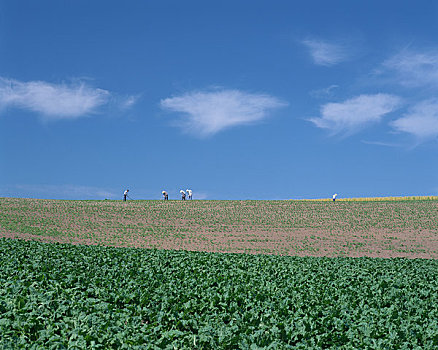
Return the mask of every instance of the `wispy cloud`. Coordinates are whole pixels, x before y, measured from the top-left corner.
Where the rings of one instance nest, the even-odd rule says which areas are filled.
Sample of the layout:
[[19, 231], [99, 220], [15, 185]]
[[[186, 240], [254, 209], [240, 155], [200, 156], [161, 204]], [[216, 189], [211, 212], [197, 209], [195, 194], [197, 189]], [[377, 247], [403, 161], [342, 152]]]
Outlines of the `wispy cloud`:
[[316, 98], [328, 98], [333, 97], [334, 93], [334, 91], [340, 86], [333, 84], [328, 87], [319, 89], [312, 90], [309, 94], [313, 97]]
[[362, 140], [362, 143], [372, 145], [374, 145], [386, 147], [400, 147], [401, 145], [399, 144], [387, 142], [377, 141], [372, 141]]
[[140, 97], [141, 96], [138, 95], [134, 96], [128, 96], [121, 99], [120, 104], [120, 108], [123, 109], [128, 109], [132, 107], [132, 106], [136, 104]]
[[421, 141], [436, 138], [438, 137], [438, 99], [432, 99], [423, 101], [414, 106], [411, 110], [402, 117], [392, 122], [391, 125], [396, 131], [408, 133], [413, 135]]
[[349, 58], [348, 50], [342, 45], [321, 40], [308, 39], [301, 41], [309, 50], [313, 60], [315, 64], [325, 66], [332, 66], [344, 61]]
[[199, 200], [205, 200], [209, 198], [209, 197], [208, 193], [204, 192], [200, 192], [197, 191], [193, 192], [193, 198]]
[[12, 186], [3, 187], [0, 189], [2, 193], [9, 196], [18, 197], [40, 198], [59, 199], [116, 199], [122, 196], [116, 194], [114, 191], [98, 187], [77, 185], [68, 184], [62, 185], [34, 184], [17, 184]]
[[397, 96], [386, 94], [376, 94], [372, 95], [360, 95], [340, 103], [327, 103], [321, 107], [321, 117], [308, 119], [318, 127], [330, 130], [334, 134], [342, 133], [349, 135], [358, 131], [369, 124], [379, 122], [383, 116], [396, 110], [401, 105], [401, 99]]
[[218, 91], [202, 91], [192, 92], [179, 96], [168, 98], [161, 100], [161, 107], [170, 111], [184, 113], [176, 124], [185, 131], [200, 137], [207, 137], [229, 128], [240, 125], [248, 125], [259, 121], [267, 117], [270, 110], [281, 107], [287, 106], [287, 103], [276, 98], [265, 94], [253, 94], [244, 92], [237, 90], [222, 90]]
[[383, 68], [378, 72], [384, 75], [388, 75], [398, 83], [407, 87], [438, 86], [438, 51], [422, 51], [404, 50], [399, 53], [391, 57], [383, 62]]
[[[50, 121], [57, 120], [74, 119], [94, 114], [103, 106], [107, 104], [110, 100], [112, 95], [109, 91], [89, 86], [83, 82], [78, 82], [71, 84], [54, 84], [42, 81], [38, 81], [22, 82], [17, 80], [0, 78], [0, 112], [8, 108], [17, 108], [34, 112], [40, 115], [43, 120]], [[134, 97], [127, 97], [120, 103], [118, 103], [119, 107], [131, 107], [136, 101]]]

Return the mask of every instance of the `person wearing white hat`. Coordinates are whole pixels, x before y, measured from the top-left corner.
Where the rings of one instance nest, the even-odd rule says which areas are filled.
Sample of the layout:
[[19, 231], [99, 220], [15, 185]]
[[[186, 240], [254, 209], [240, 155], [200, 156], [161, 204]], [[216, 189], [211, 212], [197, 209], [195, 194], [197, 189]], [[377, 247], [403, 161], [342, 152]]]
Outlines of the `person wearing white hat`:
[[166, 191], [162, 191], [162, 194], [164, 198], [164, 200], [168, 200], [168, 193]]
[[332, 197], [333, 199], [333, 201], [334, 203], [338, 194], [335, 193]]
[[192, 190], [188, 189], [187, 188], [186, 192], [188, 196], [188, 199], [191, 200], [192, 200]]
[[180, 190], [180, 192], [182, 196], [181, 200], [182, 198], [182, 200], [186, 200], [186, 194], [184, 190]]

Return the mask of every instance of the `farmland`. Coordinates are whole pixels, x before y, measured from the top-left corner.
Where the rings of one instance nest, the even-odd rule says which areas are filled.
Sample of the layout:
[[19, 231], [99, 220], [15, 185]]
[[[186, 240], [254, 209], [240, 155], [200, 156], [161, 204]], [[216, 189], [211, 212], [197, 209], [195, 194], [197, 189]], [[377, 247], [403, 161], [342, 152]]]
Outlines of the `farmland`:
[[363, 256], [376, 257], [438, 258], [438, 200], [394, 200], [340, 201], [335, 203], [323, 201], [136, 201], [129, 202], [113, 201], [69, 201], [1, 198], [0, 203], [0, 236], [66, 243], [128, 247], [157, 248], [197, 251], [332, 257], [342, 256], [357, 257]]
[[191, 349], [306, 349], [310, 348], [437, 349], [438, 344], [438, 202], [435, 198], [407, 200], [296, 201], [70, 201], [0, 198], [0, 348]]
[[271, 255], [223, 254], [165, 250], [154, 250], [46, 243], [2, 238], [0, 244], [0, 348], [7, 348], [114, 348], [186, 349], [193, 348], [251, 349], [268, 348], [273, 349], [342, 348], [396, 349], [401, 348], [436, 349], [438, 345], [438, 261], [430, 259], [398, 259], [286, 257]]

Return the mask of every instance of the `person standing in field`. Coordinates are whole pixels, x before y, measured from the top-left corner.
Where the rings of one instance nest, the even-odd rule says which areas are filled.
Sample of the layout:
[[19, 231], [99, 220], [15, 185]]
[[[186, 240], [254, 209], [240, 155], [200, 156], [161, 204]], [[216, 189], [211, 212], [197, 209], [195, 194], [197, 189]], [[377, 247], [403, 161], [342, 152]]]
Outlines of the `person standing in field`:
[[192, 190], [188, 189], [186, 190], [188, 197], [189, 198], [187, 199], [192, 200]]
[[335, 193], [332, 198], [333, 198], [333, 201], [334, 203], [338, 194]]
[[162, 194], [164, 198], [164, 200], [168, 200], [168, 193], [166, 191], [162, 191]]
[[127, 199], [128, 194], [129, 190], [130, 189], [126, 189], [124, 192], [124, 196], [123, 201], [126, 201]]
[[186, 200], [186, 192], [185, 194], [184, 190], [180, 190], [180, 192], [182, 196], [181, 200], [182, 198], [182, 200]]

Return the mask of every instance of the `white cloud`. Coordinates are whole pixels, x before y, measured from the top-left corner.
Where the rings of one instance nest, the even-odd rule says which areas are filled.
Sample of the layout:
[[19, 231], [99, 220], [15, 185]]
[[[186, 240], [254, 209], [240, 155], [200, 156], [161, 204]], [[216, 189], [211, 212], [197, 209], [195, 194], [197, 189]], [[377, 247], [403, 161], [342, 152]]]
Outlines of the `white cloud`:
[[390, 113], [399, 107], [401, 100], [399, 97], [387, 94], [375, 94], [373, 95], [361, 95], [345, 101], [341, 103], [327, 103], [321, 107], [321, 117], [309, 119], [318, 127], [328, 129], [334, 134], [340, 133], [351, 134], [372, 123], [379, 122], [384, 115]]
[[394, 75], [397, 82], [404, 86], [409, 87], [434, 86], [438, 86], [438, 51], [422, 52], [417, 52], [410, 50], [405, 50], [384, 61], [383, 65], [384, 69], [382, 73], [387, 74]]
[[64, 84], [58, 85], [41, 81], [21, 82], [16, 80], [0, 78], [0, 108], [13, 107], [25, 109], [41, 114], [46, 120], [73, 119], [95, 112], [97, 108], [107, 103], [109, 96], [109, 92], [105, 90], [92, 88], [87, 86], [83, 83], [73, 86], [69, 86]]
[[396, 120], [391, 123], [392, 126], [396, 131], [409, 133], [422, 140], [435, 138], [438, 137], [438, 99], [431, 99], [419, 103], [412, 108], [410, 112], [404, 115], [403, 117]]
[[[66, 84], [54, 84], [42, 81], [37, 81], [23, 82], [11, 79], [0, 78], [0, 112], [7, 108], [17, 108], [31, 111], [37, 113], [46, 121], [74, 119], [90, 115], [96, 113], [102, 106], [107, 105], [110, 101], [112, 96], [110, 92], [106, 90], [91, 87], [82, 82], [68, 85]], [[118, 107], [124, 109], [131, 107], [137, 101], [137, 97], [133, 96], [129, 96], [122, 99], [114, 98], [113, 99]]]
[[309, 39], [301, 41], [308, 48], [315, 64], [325, 66], [330, 66], [335, 65], [348, 59], [349, 55], [347, 50], [344, 46], [320, 40], [313, 40]]
[[186, 131], [201, 137], [206, 137], [228, 128], [240, 125], [247, 125], [262, 120], [268, 116], [268, 110], [286, 106], [286, 103], [274, 97], [263, 94], [252, 94], [236, 90], [220, 90], [222, 91], [200, 92], [192, 92], [179, 96], [168, 98], [161, 100], [161, 107], [170, 111], [179, 112], [185, 114], [179, 121], [177, 125]]

